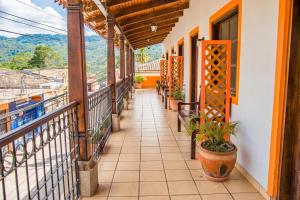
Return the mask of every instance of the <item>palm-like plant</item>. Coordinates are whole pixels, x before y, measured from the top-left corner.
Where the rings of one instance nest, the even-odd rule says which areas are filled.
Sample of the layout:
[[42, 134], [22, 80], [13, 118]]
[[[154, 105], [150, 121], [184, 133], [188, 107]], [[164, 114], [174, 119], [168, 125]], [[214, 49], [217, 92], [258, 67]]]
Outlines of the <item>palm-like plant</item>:
[[[235, 148], [234, 146], [230, 141], [226, 141], [226, 136], [230, 135], [234, 135], [236, 131], [238, 126], [238, 122], [231, 122], [221, 123], [214, 119], [209, 119], [205, 114], [201, 113], [199, 114], [201, 115], [194, 115], [190, 118], [187, 130], [189, 134], [196, 133], [196, 141], [199, 142], [203, 141], [201, 145], [202, 145], [202, 147], [208, 150], [216, 152], [226, 152], [231, 151]], [[202, 118], [204, 123], [200, 123], [200, 118]]]
[[149, 58], [149, 55], [146, 48], [143, 48], [139, 49], [139, 50], [136, 55], [136, 61], [139, 63], [143, 64], [147, 62], [148, 62]]

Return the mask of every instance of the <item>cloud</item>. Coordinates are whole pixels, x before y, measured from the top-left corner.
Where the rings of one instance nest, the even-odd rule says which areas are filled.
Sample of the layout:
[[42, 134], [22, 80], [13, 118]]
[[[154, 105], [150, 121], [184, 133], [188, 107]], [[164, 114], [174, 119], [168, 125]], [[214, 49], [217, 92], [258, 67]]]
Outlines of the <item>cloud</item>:
[[[6, 0], [0, 0], [0, 10], [14, 15], [28, 19], [51, 26], [61, 29], [66, 30], [67, 28], [66, 19], [56, 11], [56, 10], [49, 6], [44, 8], [39, 7], [30, 0], [9, 0], [9, 2]], [[0, 18], [0, 22], [1, 26], [0, 29], [5, 30], [16, 32], [24, 34], [66, 34], [64, 32], [37, 24], [22, 20], [2, 13], [0, 13], [0, 16], [27, 23], [46, 29], [50, 29], [58, 33], [56, 33], [41, 29], [32, 27], [14, 22], [9, 21], [5, 19]], [[17, 37], [18, 35], [1, 32], [0, 31], [0, 35], [11, 37]]]

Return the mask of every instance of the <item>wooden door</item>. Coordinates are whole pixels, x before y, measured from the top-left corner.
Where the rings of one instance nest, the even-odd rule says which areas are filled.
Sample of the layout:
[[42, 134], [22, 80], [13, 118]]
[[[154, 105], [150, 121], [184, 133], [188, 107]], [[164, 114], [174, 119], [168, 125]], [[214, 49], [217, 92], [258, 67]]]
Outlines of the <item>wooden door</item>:
[[179, 45], [178, 50], [178, 54], [179, 56], [183, 56], [184, 49], [183, 44], [183, 43]]
[[294, 3], [293, 10], [290, 51], [290, 55], [288, 77], [286, 112], [284, 135], [283, 149], [282, 156], [281, 174], [280, 185], [280, 200], [300, 200], [300, 19], [300, 1], [295, 0]]
[[198, 101], [197, 96], [197, 79], [198, 69], [197, 71], [198, 63], [198, 49], [197, 44], [198, 38], [198, 34], [197, 34], [191, 37], [191, 62], [190, 79], [190, 101], [192, 102], [196, 102]]

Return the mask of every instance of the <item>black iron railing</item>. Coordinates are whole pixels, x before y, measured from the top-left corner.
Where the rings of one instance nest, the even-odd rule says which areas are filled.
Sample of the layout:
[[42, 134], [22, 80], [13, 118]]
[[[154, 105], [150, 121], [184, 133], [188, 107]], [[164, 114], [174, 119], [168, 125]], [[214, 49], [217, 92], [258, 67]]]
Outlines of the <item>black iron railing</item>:
[[78, 199], [80, 194], [79, 189], [78, 162], [79, 148], [78, 144], [77, 103], [73, 102], [55, 111], [51, 112], [16, 129], [0, 136], [0, 199]]
[[124, 97], [125, 89], [125, 85], [123, 80], [122, 80], [118, 82], [117, 81], [116, 88], [116, 96], [117, 112], [119, 116], [124, 108]]
[[1, 111], [0, 118], [0, 134], [2, 134], [10, 131], [33, 120], [38, 118], [44, 115], [60, 108], [68, 103], [68, 93], [64, 93], [41, 101], [36, 101], [36, 103], [33, 103], [28, 106], [23, 106], [28, 102], [21, 103], [20, 102], [18, 106], [15, 107], [22, 107], [10, 112]]
[[89, 132], [91, 140], [93, 153], [93, 158], [94, 160], [98, 160], [103, 149], [106, 141], [108, 138], [111, 132], [111, 125], [112, 103], [111, 88], [112, 87], [108, 86], [106, 87], [101, 89], [93, 93], [91, 93], [88, 97], [89, 119]]

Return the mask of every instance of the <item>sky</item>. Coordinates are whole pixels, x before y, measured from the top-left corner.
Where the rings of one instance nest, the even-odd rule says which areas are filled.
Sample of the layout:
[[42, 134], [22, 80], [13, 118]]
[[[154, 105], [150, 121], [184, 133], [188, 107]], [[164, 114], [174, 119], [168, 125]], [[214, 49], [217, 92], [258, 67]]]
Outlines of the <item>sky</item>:
[[[67, 22], [66, 17], [67, 11], [57, 4], [52, 0], [0, 0], [0, 31], [0, 35], [10, 37], [16, 37], [20, 36], [20, 34], [66, 34], [67, 25], [66, 22]], [[86, 27], [85, 26], [86, 35], [94, 35], [95, 33]], [[20, 17], [41, 23], [42, 24], [38, 24], [18, 18], [16, 17]], [[5, 32], [1, 30], [3, 30], [18, 33], [19, 35]], [[25, 23], [38, 27], [34, 27], [18, 23], [19, 22]], [[9, 14], [17, 16], [15, 17]], [[55, 28], [50, 28], [49, 26], [53, 27]], [[43, 26], [47, 24], [48, 26]]]

